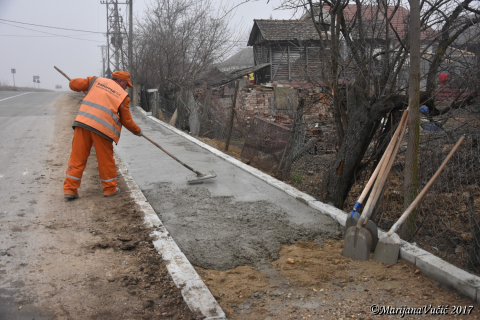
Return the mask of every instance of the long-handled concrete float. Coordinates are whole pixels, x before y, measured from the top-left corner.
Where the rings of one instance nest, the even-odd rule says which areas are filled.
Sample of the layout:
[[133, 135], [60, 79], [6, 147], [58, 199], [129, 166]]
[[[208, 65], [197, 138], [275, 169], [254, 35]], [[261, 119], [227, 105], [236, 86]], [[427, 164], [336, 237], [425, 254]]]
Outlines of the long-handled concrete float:
[[462, 136], [452, 149], [439, 168], [415, 199], [391, 228], [388, 233], [380, 238], [374, 252], [374, 259], [380, 262], [392, 265], [397, 263], [399, 255], [401, 243], [400, 237], [395, 233], [423, 198], [428, 190], [432, 185], [463, 141], [464, 137]]

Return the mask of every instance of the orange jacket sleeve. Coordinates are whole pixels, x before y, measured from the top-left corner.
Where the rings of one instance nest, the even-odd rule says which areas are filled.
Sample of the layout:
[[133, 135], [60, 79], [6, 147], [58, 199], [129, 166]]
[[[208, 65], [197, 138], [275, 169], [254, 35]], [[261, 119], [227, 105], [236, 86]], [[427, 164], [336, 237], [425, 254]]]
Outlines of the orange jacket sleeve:
[[71, 90], [79, 92], [82, 91], [87, 91], [89, 87], [90, 83], [90, 81], [92, 81], [94, 77], [93, 76], [85, 79], [83, 78], [77, 78], [73, 79], [69, 82], [69, 86]]
[[134, 121], [132, 118], [129, 108], [130, 100], [131, 99], [127, 96], [122, 103], [119, 109], [120, 117], [120, 121], [122, 125], [130, 131], [135, 134], [139, 133], [141, 131], [139, 127]]

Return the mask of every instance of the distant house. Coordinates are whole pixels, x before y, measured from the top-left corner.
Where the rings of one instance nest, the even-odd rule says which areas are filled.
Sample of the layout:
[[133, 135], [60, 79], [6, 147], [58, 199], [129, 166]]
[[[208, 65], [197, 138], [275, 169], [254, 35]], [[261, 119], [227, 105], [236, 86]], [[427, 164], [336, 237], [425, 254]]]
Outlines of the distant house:
[[269, 82], [276, 83], [285, 83], [305, 80], [309, 74], [319, 73], [319, 69], [325, 67], [324, 61], [329, 57], [320, 57], [320, 37], [312, 21], [307, 19], [305, 20], [254, 20], [254, 22], [247, 45], [253, 47], [253, 54], [255, 65], [270, 64], [270, 68], [265, 68], [256, 72], [255, 80], [256, 84]]

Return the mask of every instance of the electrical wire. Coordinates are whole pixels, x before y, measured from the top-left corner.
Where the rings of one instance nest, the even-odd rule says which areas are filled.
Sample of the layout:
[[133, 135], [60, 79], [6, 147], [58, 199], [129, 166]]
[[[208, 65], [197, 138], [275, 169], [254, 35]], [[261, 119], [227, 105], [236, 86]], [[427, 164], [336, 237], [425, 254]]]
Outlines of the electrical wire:
[[[18, 28], [24, 29], [36, 32], [38, 32], [51, 35], [53, 36], [71, 38], [69, 39], [74, 39], [78, 40], [87, 41], [93, 42], [104, 43], [104, 41], [100, 41], [87, 39], [78, 38], [64, 35], [60, 35], [42, 31], [32, 29], [18, 26], [3, 22], [0, 21], [0, 24], [4, 24]], [[0, 20], [2, 20], [1, 18]]]
[[[0, 34], [0, 36], [11, 37], [25, 37], [42, 38], [46, 38], [57, 37], [56, 35], [48, 36], [44, 36], [24, 35], [4, 35]], [[89, 34], [80, 34], [76, 35], [64, 35], [62, 36], [67, 36], [72, 37], [76, 36], [91, 35]]]
[[22, 24], [36, 26], [40, 27], [56, 29], [74, 31], [91, 33], [104, 34], [104, 32], [99, 32], [82, 30], [72, 29], [56, 27], [41, 25], [34, 24], [22, 22], [9, 20], [4, 19], [0, 19], [0, 21], [6, 21], [8, 22]]

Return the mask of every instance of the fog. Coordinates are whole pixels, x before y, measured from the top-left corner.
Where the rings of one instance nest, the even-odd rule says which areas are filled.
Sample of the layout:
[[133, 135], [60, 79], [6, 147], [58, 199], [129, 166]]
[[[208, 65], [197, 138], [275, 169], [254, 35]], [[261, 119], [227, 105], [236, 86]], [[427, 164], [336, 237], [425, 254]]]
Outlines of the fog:
[[[56, 85], [62, 86], [62, 90], [68, 90], [68, 80], [55, 70], [54, 66], [60, 68], [71, 78], [93, 76], [100, 76], [102, 72], [102, 57], [100, 45], [107, 45], [105, 36], [107, 15], [105, 4], [101, 4], [99, 0], [83, 0], [79, 1], [67, 0], [0, 0], [0, 39], [1, 43], [0, 76], [0, 85], [14, 85], [24, 87], [37, 87], [45, 89], [55, 90]], [[280, 5], [281, 0], [261, 0], [255, 1], [233, 0], [227, 1], [211, 0], [218, 9], [239, 5], [234, 12], [233, 24], [240, 27], [245, 35], [244, 43], [246, 44], [254, 19], [288, 19], [292, 18], [292, 13], [284, 10], [273, 10]], [[149, 5], [154, 0], [134, 0], [133, 4], [134, 12], [134, 20], [142, 18]], [[129, 20], [127, 16], [128, 6], [124, 4], [119, 6], [125, 22]], [[39, 76], [40, 83], [33, 83], [33, 76]], [[12, 69], [17, 70], [13, 76]]]

